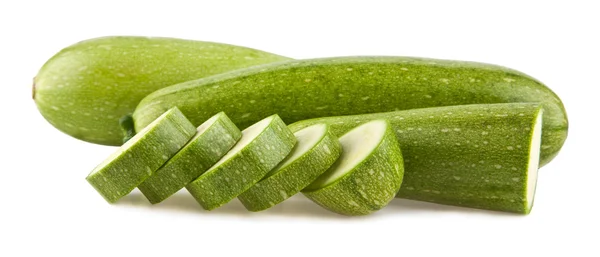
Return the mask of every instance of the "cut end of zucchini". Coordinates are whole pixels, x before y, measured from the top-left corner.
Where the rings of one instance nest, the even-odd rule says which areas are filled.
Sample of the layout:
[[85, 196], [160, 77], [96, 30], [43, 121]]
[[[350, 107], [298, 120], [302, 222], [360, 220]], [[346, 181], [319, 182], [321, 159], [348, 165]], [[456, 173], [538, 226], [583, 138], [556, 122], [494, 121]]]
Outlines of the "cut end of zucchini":
[[313, 183], [303, 191], [304, 195], [316, 203], [325, 208], [343, 215], [365, 215], [381, 209], [387, 205], [394, 197], [398, 191], [402, 183], [404, 171], [402, 154], [396, 137], [389, 123], [384, 120], [375, 120], [363, 124], [351, 130], [341, 137], [339, 141], [342, 147], [342, 153], [339, 159], [322, 175]]
[[533, 205], [535, 192], [537, 183], [538, 172], [540, 155], [541, 139], [542, 133], [542, 125], [543, 109], [541, 109], [536, 119], [532, 134], [532, 142], [530, 145], [529, 153], [530, 153], [528, 168], [527, 173], [526, 196], [526, 213], [529, 213]]
[[276, 116], [270, 116], [256, 123], [242, 131], [242, 136], [236, 145], [224, 156], [214, 165], [206, 172], [210, 172], [239, 153], [258, 136], [269, 126], [275, 117]]
[[335, 166], [320, 177], [307, 188], [308, 190], [326, 187], [350, 172], [355, 167], [360, 163], [366, 159], [381, 141], [389, 124], [382, 120], [377, 120], [358, 127], [351, 132], [344, 135], [339, 139], [342, 146], [343, 151], [338, 161]]
[[271, 176], [285, 168], [292, 163], [302, 156], [316, 145], [325, 135], [327, 131], [327, 126], [324, 124], [317, 124], [298, 131], [293, 134], [297, 138], [297, 143], [294, 147], [291, 153], [275, 168], [268, 173], [265, 177], [265, 179]]

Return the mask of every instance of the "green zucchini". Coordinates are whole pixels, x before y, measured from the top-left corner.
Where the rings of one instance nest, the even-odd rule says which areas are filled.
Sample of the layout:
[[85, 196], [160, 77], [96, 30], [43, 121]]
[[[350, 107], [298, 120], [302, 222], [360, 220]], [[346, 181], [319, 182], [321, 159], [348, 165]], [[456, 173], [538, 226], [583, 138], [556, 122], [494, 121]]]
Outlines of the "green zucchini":
[[341, 136], [339, 140], [342, 147], [342, 153], [338, 160], [323, 174], [303, 190], [304, 195], [321, 206], [332, 211], [345, 215], [365, 215], [381, 209], [393, 200], [402, 183], [403, 175], [403, 163], [402, 154], [394, 132], [388, 121], [382, 120], [375, 120], [360, 125]]
[[195, 133], [196, 129], [176, 107], [174, 107], [163, 114], [123, 145], [115, 152], [99, 165], [88, 175], [86, 179], [108, 202], [113, 203], [133, 190], [181, 149]]
[[310, 119], [291, 124], [289, 129], [296, 131], [314, 124], [328, 123], [334, 135], [340, 135], [350, 130], [358, 124], [375, 119], [386, 119], [392, 124], [403, 153], [405, 173], [403, 184], [397, 196], [403, 198], [418, 200], [450, 205], [520, 213], [529, 213], [531, 209], [535, 190], [539, 157], [542, 125], [541, 105], [530, 103], [509, 103], [439, 107], [418, 109], [385, 113]]
[[151, 176], [138, 186], [139, 189], [146, 197], [153, 204], [161, 202], [184, 187], [203, 173], [209, 168], [216, 163], [234, 146], [241, 136], [241, 132], [226, 115], [222, 112], [215, 115], [198, 127], [196, 134], [182, 149]]
[[135, 107], [143, 97], [161, 88], [182, 82], [232, 70], [261, 64], [287, 60], [288, 58], [248, 48], [217, 43], [167, 38], [156, 38], [122, 36], [97, 38], [77, 43], [62, 50], [46, 62], [34, 79], [33, 97], [42, 116], [56, 128], [69, 135], [88, 142], [107, 145], [121, 145], [123, 136], [118, 121], [122, 116], [132, 113]]
[[242, 136], [238, 143], [220, 160], [208, 170], [186, 186], [187, 190], [200, 204], [204, 209], [209, 210], [217, 208], [230, 201], [259, 181], [271, 170], [286, 157], [296, 143], [296, 139], [292, 133], [278, 115], [272, 115], [242, 131]]
[[316, 124], [300, 130], [294, 133], [297, 143], [290, 154], [275, 168], [270, 171], [262, 180], [237, 197], [249, 211], [259, 211], [267, 209], [287, 199], [297, 193], [308, 185], [324, 172], [337, 160], [341, 153], [341, 146], [337, 138], [330, 133], [329, 126], [325, 124]]
[[216, 112], [225, 111], [239, 127], [243, 128], [273, 113], [278, 113], [287, 124], [310, 118], [383, 112], [440, 106], [521, 102], [537, 102], [542, 104], [545, 112], [543, 128], [541, 164], [546, 164], [558, 153], [566, 138], [568, 124], [565, 110], [559, 97], [540, 82], [518, 71], [492, 65], [478, 63], [402, 57], [340, 57], [322, 59], [290, 61], [239, 70], [183, 83], [162, 89], [149, 95], [140, 102], [133, 115], [136, 130], [142, 128], [167, 109], [177, 105], [194, 124], [199, 124]]

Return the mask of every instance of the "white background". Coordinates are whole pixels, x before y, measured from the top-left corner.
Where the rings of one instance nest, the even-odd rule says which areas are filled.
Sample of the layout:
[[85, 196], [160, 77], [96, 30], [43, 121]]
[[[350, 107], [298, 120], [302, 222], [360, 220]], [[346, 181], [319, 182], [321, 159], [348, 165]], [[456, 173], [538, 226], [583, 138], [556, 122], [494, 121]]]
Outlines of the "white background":
[[[351, 2], [299, 1], [295, 4], [255, 1], [218, 1], [186, 3], [172, 0], [159, 3], [103, 0], [99, 1], [1, 1], [0, 8], [1, 155], [0, 172], [0, 256], [269, 256], [359, 256], [544, 256], [598, 256], [600, 173], [596, 160], [600, 157], [598, 90], [600, 86], [600, 10], [595, 1], [473, 1]], [[347, 218], [327, 212], [298, 196], [266, 212], [249, 214], [237, 200], [213, 212], [203, 211], [185, 191], [159, 205], [151, 207], [137, 191], [117, 204], [109, 206], [83, 179], [92, 168], [115, 149], [76, 140], [56, 130], [43, 119], [31, 98], [31, 80], [45, 61], [62, 48], [82, 40], [105, 35], [137, 35], [173, 37], [238, 44], [296, 58], [354, 55], [401, 55], [488, 62], [521, 70], [543, 81], [563, 99], [570, 118], [569, 137], [559, 156], [540, 171], [534, 210], [527, 216], [515, 215], [400, 200], [395, 200], [384, 210], [367, 217]]]

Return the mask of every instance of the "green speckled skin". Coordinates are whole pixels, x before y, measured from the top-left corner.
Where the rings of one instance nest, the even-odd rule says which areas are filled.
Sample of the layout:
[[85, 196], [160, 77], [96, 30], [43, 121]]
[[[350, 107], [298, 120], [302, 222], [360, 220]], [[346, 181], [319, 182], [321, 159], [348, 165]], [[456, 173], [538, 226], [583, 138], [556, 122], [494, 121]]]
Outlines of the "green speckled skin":
[[178, 106], [194, 124], [199, 124], [218, 111], [225, 111], [239, 127], [243, 128], [273, 113], [278, 113], [287, 124], [310, 118], [385, 112], [441, 106], [476, 104], [522, 102], [534, 102], [543, 104], [544, 114], [541, 165], [548, 163], [559, 151], [567, 136], [567, 116], [561, 100], [548, 88], [538, 81], [517, 71], [493, 65], [479, 63], [403, 57], [340, 57], [320, 59], [291, 61], [234, 71], [165, 88], [151, 94], [141, 101], [133, 115], [137, 131], [170, 107]]
[[[344, 215], [352, 216], [369, 214], [385, 207], [395, 196], [402, 184], [403, 178], [403, 156], [392, 127], [389, 122], [385, 121], [387, 126], [385, 133], [381, 141], [365, 159], [357, 165], [347, 174], [335, 181], [321, 188], [313, 188], [312, 184], [303, 191], [303, 194], [316, 203], [325, 208], [334, 212]], [[330, 169], [336, 167], [336, 163]]]
[[104, 145], [121, 145], [123, 136], [119, 126], [119, 120], [122, 116], [132, 113], [139, 101], [147, 95], [161, 88], [178, 83], [255, 65], [287, 60], [288, 58], [248, 48], [217, 43], [167, 38], [156, 38], [122, 36], [97, 38], [77, 43], [62, 50], [45, 63], [34, 80], [34, 98], [39, 110], [48, 122], [61, 131], [81, 140]]
[[199, 176], [216, 163], [234, 146], [241, 136], [241, 132], [225, 114], [221, 112], [216, 115], [216, 120], [201, 133], [197, 133], [181, 150], [151, 176], [138, 186], [139, 189], [150, 202], [154, 204], [163, 201], [184, 187]]
[[186, 188], [190, 193], [200, 204], [205, 210], [211, 210], [220, 207], [235, 198], [260, 180], [272, 169], [288, 155], [296, 142], [296, 138], [277, 114], [267, 118], [272, 119], [267, 127], [255, 138], [239, 152], [221, 164], [217, 164], [199, 177], [187, 185]]
[[133, 190], [154, 172], [158, 169], [181, 149], [195, 133], [195, 128], [177, 108], [173, 108], [161, 116], [153, 123], [136, 135], [126, 143], [116, 152], [95, 168], [86, 179], [108, 202], [113, 203]]
[[526, 198], [526, 188], [529, 148], [532, 138], [532, 129], [541, 107], [537, 104], [513, 103], [506, 104], [467, 105], [418, 109], [385, 113], [312, 119], [289, 125], [293, 132], [316, 123], [329, 123], [334, 134], [339, 135], [366, 121], [374, 119], [388, 119], [393, 126], [404, 156], [405, 171], [404, 182], [397, 196], [404, 198], [450, 205], [520, 213], [528, 213]]
[[292, 162], [283, 167], [277, 166], [272, 175], [265, 178], [237, 197], [249, 211], [260, 211], [265, 210], [285, 200], [294, 195], [307, 186], [330, 167], [337, 159], [341, 153], [341, 146], [337, 138], [329, 130], [329, 126], [325, 125], [327, 130], [323, 136], [319, 141], [300, 157]]

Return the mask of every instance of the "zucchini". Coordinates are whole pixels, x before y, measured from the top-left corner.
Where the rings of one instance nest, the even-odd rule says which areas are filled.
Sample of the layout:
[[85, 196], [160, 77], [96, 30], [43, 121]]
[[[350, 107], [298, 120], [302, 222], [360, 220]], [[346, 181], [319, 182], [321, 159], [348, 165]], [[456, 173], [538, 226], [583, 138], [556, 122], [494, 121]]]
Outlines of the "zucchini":
[[62, 50], [45, 63], [34, 80], [33, 97], [40, 112], [46, 120], [59, 130], [73, 137], [92, 143], [117, 146], [122, 144], [122, 136], [118, 119], [127, 114], [132, 113], [135, 107], [143, 97], [158, 89], [178, 83], [236, 69], [267, 63], [287, 60], [288, 58], [248, 48], [217, 43], [167, 38], [156, 38], [120, 36], [96, 38], [77, 43]]
[[108, 202], [113, 203], [133, 190], [181, 149], [195, 133], [196, 129], [176, 107], [174, 107], [163, 114], [123, 145], [115, 152], [99, 165], [88, 175], [86, 179]]
[[226, 115], [222, 112], [215, 115], [198, 127], [196, 134], [182, 149], [151, 176], [138, 186], [139, 189], [150, 202], [154, 204], [164, 200], [184, 187], [203, 173], [209, 168], [217, 162], [234, 146], [241, 136], [241, 132]]
[[186, 186], [187, 190], [200, 204], [204, 209], [209, 210], [217, 208], [230, 201], [259, 181], [271, 170], [286, 157], [296, 143], [296, 139], [292, 133], [278, 115], [272, 115], [245, 129], [240, 140], [226, 155], [203, 174]]
[[303, 190], [304, 195], [321, 206], [334, 212], [345, 215], [365, 215], [381, 209], [392, 200], [402, 184], [403, 172], [403, 163], [401, 151], [391, 125], [386, 120], [375, 120], [363, 124], [342, 135], [339, 140], [342, 147], [342, 153], [338, 160], [323, 174], [316, 180]]
[[237, 197], [249, 211], [259, 211], [267, 209], [287, 199], [297, 193], [308, 185], [324, 172], [337, 160], [341, 153], [341, 146], [337, 138], [329, 130], [329, 126], [325, 124], [316, 124], [300, 130], [294, 133], [297, 143], [290, 154], [275, 168], [270, 171], [262, 180]]
[[459, 206], [519, 213], [530, 213], [536, 184], [542, 126], [542, 113], [540, 104], [526, 103], [510, 103], [437, 107], [373, 114], [320, 118], [297, 122], [289, 126], [294, 131], [316, 124], [327, 123], [335, 135], [340, 135], [350, 130], [357, 125], [373, 119], [386, 119], [392, 124], [403, 153], [405, 173], [403, 184], [397, 196], [403, 198]]
[[136, 131], [142, 128], [170, 107], [178, 106], [194, 124], [199, 124], [216, 112], [225, 111], [238, 127], [243, 128], [273, 113], [278, 113], [287, 124], [310, 118], [384, 112], [431, 107], [456, 105], [522, 102], [537, 102], [542, 104], [545, 112], [543, 128], [541, 164], [546, 164], [558, 153], [566, 138], [568, 124], [565, 110], [559, 97], [540, 82], [518, 71], [487, 64], [406, 57], [338, 57], [321, 59], [290, 61], [249, 68], [182, 83], [156, 91], [142, 100], [133, 114]]

